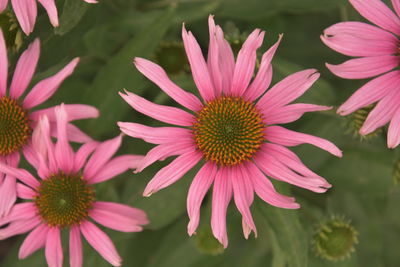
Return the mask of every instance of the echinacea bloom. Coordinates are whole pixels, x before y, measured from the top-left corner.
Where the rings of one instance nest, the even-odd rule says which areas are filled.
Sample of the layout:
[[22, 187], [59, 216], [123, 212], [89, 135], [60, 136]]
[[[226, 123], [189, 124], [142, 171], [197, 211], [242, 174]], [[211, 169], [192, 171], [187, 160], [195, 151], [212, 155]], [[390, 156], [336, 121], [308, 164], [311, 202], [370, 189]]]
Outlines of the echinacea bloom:
[[[38, 118], [42, 115], [47, 115], [50, 121], [52, 131], [55, 131], [54, 123], [55, 119], [54, 107], [35, 111], [35, 107], [41, 104], [51, 97], [56, 91], [65, 78], [71, 75], [80, 58], [76, 58], [56, 74], [37, 83], [24, 98], [23, 95], [30, 83], [38, 62], [40, 50], [40, 43], [37, 38], [20, 57], [16, 66], [9, 90], [7, 90], [8, 63], [7, 56], [7, 52], [2, 32], [0, 29], [0, 161], [14, 167], [18, 166], [20, 159], [20, 152], [23, 152], [25, 156], [29, 152], [32, 130], [37, 126]], [[0, 217], [7, 213], [16, 200], [16, 182], [15, 177], [3, 174], [0, 170]], [[98, 117], [98, 109], [87, 105], [65, 105], [70, 121], [81, 119]], [[86, 142], [92, 139], [72, 124], [68, 123], [67, 126], [70, 140], [80, 142]]]
[[106, 181], [135, 166], [143, 156], [129, 155], [124, 155], [113, 157], [120, 146], [122, 136], [100, 143], [93, 141], [82, 145], [75, 153], [68, 142], [68, 134], [66, 128], [68, 120], [65, 109], [61, 106], [56, 108], [57, 132], [57, 143], [53, 143], [50, 136], [50, 125], [47, 117], [41, 117], [39, 124], [33, 134], [33, 148], [28, 160], [36, 170], [40, 179], [36, 179], [31, 173], [24, 169], [16, 168], [0, 163], [0, 171], [18, 178], [20, 182], [17, 186], [18, 196], [27, 202], [15, 204], [8, 215], [0, 219], [0, 225], [9, 224], [4, 228], [0, 229], [0, 239], [5, 239], [9, 237], [31, 231], [22, 244], [19, 251], [19, 258], [23, 259], [30, 255], [40, 248], [45, 247], [45, 254], [47, 262], [50, 267], [61, 267], [63, 262], [63, 251], [60, 236], [62, 229], [67, 229], [69, 233], [69, 251], [71, 267], [81, 267], [83, 262], [81, 234], [93, 248], [99, 252], [104, 259], [114, 266], [120, 266], [121, 259], [115, 247], [109, 237], [91, 221], [94, 221], [106, 227], [123, 232], [137, 232], [142, 231], [142, 226], [148, 223], [146, 215], [142, 210], [116, 203], [97, 201], [93, 185]]
[[399, 49], [400, 45], [400, 0], [391, 0], [395, 13], [380, 0], [349, 0], [355, 9], [365, 18], [378, 26], [375, 26], [361, 22], [343, 22], [335, 24], [325, 30], [321, 38], [326, 45], [334, 50], [347, 56], [358, 57], [337, 65], [326, 64], [330, 71], [340, 77], [348, 79], [360, 79], [371, 78], [380, 75], [367, 83], [356, 91], [347, 101], [340, 106], [337, 112], [341, 115], [347, 115], [361, 108], [377, 103], [366, 119], [359, 132], [363, 135], [367, 135], [373, 132], [378, 128], [390, 122], [388, 132], [387, 145], [390, 149], [398, 146], [400, 142], [400, 91], [398, 87], [400, 80], [400, 71], [394, 69], [400, 65]]
[[331, 185], [324, 179], [307, 168], [295, 154], [285, 147], [306, 143], [310, 143], [340, 157], [342, 152], [329, 141], [306, 134], [295, 132], [276, 125], [295, 121], [306, 112], [330, 109], [328, 107], [301, 103], [289, 104], [300, 96], [318, 79], [319, 75], [315, 69], [304, 70], [291, 75], [271, 88], [263, 95], [271, 82], [272, 72], [271, 61], [282, 37], [263, 55], [257, 75], [252, 79], [256, 61], [256, 51], [262, 44], [264, 33], [258, 29], [253, 31], [243, 45], [235, 61], [231, 48], [224, 38], [221, 28], [215, 25], [212, 15], [209, 19], [210, 42], [207, 62], [203, 57], [200, 47], [192, 34], [183, 27], [182, 36], [194, 81], [203, 100], [185, 91], [172, 82], [161, 67], [145, 59], [135, 58], [134, 63], [139, 71], [180, 104], [188, 110], [154, 104], [135, 94], [128, 92], [121, 95], [133, 108], [142, 113], [163, 122], [173, 124], [181, 127], [149, 127], [135, 123], [119, 122], [120, 129], [128, 135], [158, 145], [149, 151], [136, 171], [140, 171], [154, 162], [172, 156], [179, 156], [167, 166], [161, 169], [149, 183], [145, 189], [144, 196], [148, 196], [174, 183], [199, 162], [203, 165], [195, 177], [190, 187], [187, 200], [187, 208], [190, 221], [188, 225], [188, 235], [194, 234], [199, 224], [201, 202], [213, 183], [211, 225], [214, 236], [226, 247], [228, 243], [226, 227], [226, 214], [228, 205], [232, 197], [242, 217], [244, 235], [247, 238], [251, 232], [257, 233], [250, 210], [255, 193], [262, 199], [272, 205], [283, 208], [295, 209], [300, 207], [292, 197], [284, 196], [275, 191], [273, 185], [266, 176], [317, 192], [325, 192]]
[[[33, 30], [35, 25], [37, 14], [37, 5], [36, 0], [11, 0], [11, 4], [18, 21], [24, 33], [28, 36]], [[58, 13], [56, 5], [54, 0], [38, 0], [40, 4], [44, 7], [47, 13], [51, 23], [55, 27], [59, 27]], [[0, 13], [4, 11], [8, 4], [8, 0], [0, 0]], [[85, 2], [90, 3], [97, 3], [97, 0], [84, 0]]]

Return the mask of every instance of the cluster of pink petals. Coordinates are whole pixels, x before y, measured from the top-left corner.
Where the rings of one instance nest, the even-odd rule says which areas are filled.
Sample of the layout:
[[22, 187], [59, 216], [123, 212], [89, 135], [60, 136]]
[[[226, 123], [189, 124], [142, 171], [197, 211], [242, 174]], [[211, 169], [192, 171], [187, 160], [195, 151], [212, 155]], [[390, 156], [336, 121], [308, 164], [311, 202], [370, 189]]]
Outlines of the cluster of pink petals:
[[348, 56], [359, 57], [337, 65], [326, 64], [328, 68], [337, 76], [348, 79], [362, 79], [382, 75], [367, 83], [356, 91], [346, 102], [339, 107], [338, 114], [347, 115], [363, 107], [378, 102], [369, 115], [360, 130], [360, 134], [365, 135], [390, 122], [388, 133], [387, 144], [389, 148], [394, 148], [400, 144], [400, 70], [392, 70], [400, 64], [399, 50], [400, 44], [399, 40], [400, 32], [400, 0], [391, 0], [395, 13], [380, 0], [349, 0], [355, 9], [365, 18], [378, 26], [375, 26], [361, 22], [344, 22], [333, 25], [325, 30], [321, 38], [325, 44], [334, 50]]
[[[49, 119], [53, 136], [55, 133], [55, 116], [54, 107], [38, 110], [31, 110], [43, 103], [53, 95], [63, 81], [65, 79], [72, 74], [80, 58], [76, 58], [56, 74], [37, 83], [24, 98], [23, 95], [31, 81], [39, 59], [40, 49], [40, 41], [37, 39], [23, 52], [18, 61], [9, 89], [7, 91], [8, 63], [6, 46], [2, 32], [0, 28], [0, 97], [7, 96], [12, 99], [17, 100], [28, 113], [30, 126], [33, 130], [36, 127], [39, 117], [43, 115], [47, 115]], [[8, 212], [14, 203], [16, 198], [16, 181], [13, 176], [4, 174], [0, 171], [0, 217]], [[87, 118], [94, 118], [98, 117], [99, 113], [97, 109], [91, 106], [78, 104], [65, 105], [68, 115], [69, 121], [77, 120]], [[71, 141], [82, 142], [87, 142], [92, 139], [73, 125], [68, 122], [67, 129]], [[18, 151], [6, 156], [0, 156], [0, 162], [4, 162], [13, 167], [17, 167], [20, 160], [20, 151]], [[25, 156], [30, 147], [30, 142], [22, 150]]]
[[213, 184], [211, 225], [214, 236], [226, 247], [228, 243], [226, 224], [226, 214], [228, 205], [233, 197], [237, 208], [242, 215], [243, 229], [246, 239], [253, 230], [256, 235], [256, 229], [250, 209], [255, 193], [265, 202], [278, 207], [292, 209], [300, 208], [292, 197], [283, 196], [276, 191], [272, 183], [266, 176], [320, 193], [324, 192], [331, 186], [326, 180], [307, 168], [295, 154], [285, 147], [309, 143], [340, 157], [342, 153], [335, 145], [328, 141], [311, 135], [295, 132], [276, 125], [293, 122], [301, 117], [305, 112], [326, 110], [331, 107], [300, 103], [289, 104], [304, 93], [320, 77], [315, 69], [304, 70], [291, 75], [275, 85], [264, 94], [270, 84], [272, 75], [271, 61], [282, 37], [263, 55], [257, 75], [252, 79], [256, 61], [256, 51], [262, 44], [264, 33], [258, 29], [253, 31], [243, 45], [237, 57], [236, 62], [229, 43], [224, 39], [222, 29], [214, 23], [213, 17], [209, 16], [210, 39], [207, 62], [203, 57], [201, 49], [194, 36], [183, 27], [182, 35], [186, 52], [191, 68], [194, 81], [203, 100], [190, 93], [183, 90], [169, 79], [165, 71], [159, 66], [145, 59], [135, 58], [134, 63], [139, 71], [158, 86], [173, 99], [188, 110], [154, 104], [139, 96], [128, 92], [121, 95], [135, 110], [163, 122], [181, 127], [150, 127], [135, 123], [119, 122], [120, 130], [128, 135], [158, 145], [149, 151], [136, 170], [138, 172], [156, 161], [172, 156], [178, 156], [168, 165], [160, 170], [145, 188], [144, 195], [149, 196], [153, 193], [174, 183], [203, 159], [202, 152], [197, 149], [191, 128], [196, 120], [194, 114], [200, 111], [206, 102], [225, 96], [235, 96], [253, 102], [261, 113], [266, 125], [265, 134], [266, 141], [252, 160], [233, 166], [218, 166], [212, 161], [205, 162], [195, 177], [190, 187], [187, 200], [187, 208], [190, 221], [188, 227], [189, 236], [194, 234], [199, 224], [201, 202]]
[[[36, 0], [11, 0], [12, 6], [18, 21], [22, 29], [27, 36], [33, 31], [35, 25], [37, 14], [37, 5]], [[55, 27], [59, 26], [58, 14], [55, 2], [55, 0], [38, 0], [40, 4], [44, 7], [49, 17], [51, 24]], [[8, 0], [0, 0], [0, 13], [4, 11], [8, 4]], [[84, 0], [85, 2], [90, 3], [97, 3], [97, 0]]]
[[[121, 144], [121, 136], [101, 143], [93, 141], [83, 145], [75, 153], [68, 142], [67, 124], [68, 120], [66, 111], [63, 106], [56, 108], [57, 134], [57, 142], [53, 144], [50, 134], [50, 123], [47, 116], [41, 117], [39, 124], [33, 135], [33, 144], [27, 155], [27, 160], [35, 168], [40, 179], [46, 179], [54, 174], [60, 173], [71, 174], [81, 173], [88, 184], [96, 184], [110, 179], [136, 166], [143, 157], [134, 155], [113, 156]], [[0, 229], [0, 239], [5, 239], [11, 236], [31, 231], [20, 247], [19, 259], [25, 258], [44, 246], [47, 263], [51, 267], [58, 267], [63, 265], [63, 252], [60, 235], [60, 227], [49, 227], [41, 218], [34, 202], [40, 182], [30, 173], [26, 169], [15, 168], [0, 162], [0, 170], [8, 175], [16, 177], [22, 183], [17, 184], [18, 197], [28, 201], [16, 204], [8, 215], [0, 219], [0, 226], [8, 224], [5, 228]], [[109, 237], [93, 223], [87, 219], [78, 224], [69, 228], [70, 267], [82, 267], [82, 250], [81, 233], [91, 246], [101, 254], [104, 259], [114, 266], [120, 266], [121, 259], [115, 247]], [[123, 232], [135, 232], [142, 231], [142, 226], [148, 223], [146, 215], [142, 210], [115, 203], [95, 201], [89, 215], [92, 220], [106, 227]]]

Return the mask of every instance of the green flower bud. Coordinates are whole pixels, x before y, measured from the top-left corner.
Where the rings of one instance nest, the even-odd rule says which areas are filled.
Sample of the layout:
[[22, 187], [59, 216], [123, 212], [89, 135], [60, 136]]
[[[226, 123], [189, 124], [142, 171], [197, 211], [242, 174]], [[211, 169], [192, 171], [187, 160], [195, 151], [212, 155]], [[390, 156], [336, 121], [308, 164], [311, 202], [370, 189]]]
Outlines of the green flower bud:
[[382, 133], [382, 128], [379, 128], [373, 132], [367, 135], [361, 135], [359, 132], [363, 125], [369, 114], [375, 106], [375, 104], [371, 104], [356, 111], [349, 116], [348, 115], [348, 120], [349, 132], [352, 132], [354, 136], [359, 138], [362, 140], [366, 140], [375, 138], [380, 134]]
[[7, 11], [2, 12], [4, 13], [0, 13], [0, 26], [3, 32], [4, 37], [5, 39], [6, 45], [11, 51], [16, 52], [19, 50], [22, 45], [23, 41], [23, 35], [21, 30], [18, 24], [16, 19], [11, 12]]

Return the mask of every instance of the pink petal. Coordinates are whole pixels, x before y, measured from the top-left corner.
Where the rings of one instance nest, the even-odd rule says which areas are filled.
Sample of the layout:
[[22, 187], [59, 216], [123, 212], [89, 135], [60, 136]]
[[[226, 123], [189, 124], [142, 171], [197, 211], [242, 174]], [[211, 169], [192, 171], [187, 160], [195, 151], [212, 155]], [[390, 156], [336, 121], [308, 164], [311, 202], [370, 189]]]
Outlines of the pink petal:
[[255, 237], [257, 237], [257, 230], [255, 225], [251, 214], [250, 207], [253, 201], [254, 197], [254, 190], [252, 182], [250, 178], [247, 173], [247, 170], [243, 167], [245, 166], [241, 166], [236, 168], [232, 168], [230, 177], [232, 181], [232, 185], [233, 189], [234, 199], [236, 206], [242, 215], [243, 219], [243, 223], [245, 224], [244, 231], [245, 236], [247, 240], [250, 233], [247, 228], [248, 227], [255, 233]]
[[83, 256], [82, 243], [81, 238], [80, 231], [78, 226], [72, 226], [70, 229], [69, 235], [69, 239], [70, 263], [70, 267], [80, 267], [82, 266]]
[[298, 120], [306, 112], [323, 111], [332, 109], [330, 108], [332, 107], [309, 104], [297, 103], [277, 108], [270, 111], [266, 114], [264, 114], [265, 118], [265, 122], [270, 125], [273, 124], [283, 124], [292, 122]]
[[76, 58], [70, 62], [70, 63], [57, 73], [54, 75], [41, 81], [37, 84], [36, 84], [25, 98], [23, 103], [24, 109], [29, 109], [38, 105], [42, 103], [52, 96], [64, 80], [65, 79], [72, 74], [75, 68], [79, 61], [79, 58]]
[[114, 158], [105, 164], [101, 166], [101, 169], [88, 181], [90, 185], [91, 184], [99, 183], [110, 179], [115, 177], [121, 174], [130, 169], [136, 168], [143, 159], [143, 156], [135, 155], [123, 155]]
[[57, 7], [56, 9], [55, 1], [53, 0], [38, 0], [46, 10], [47, 13], [49, 17], [51, 23], [54, 27], [58, 27], [59, 25]]
[[98, 1], [96, 0], [83, 0], [87, 3], [94, 4], [98, 3]]
[[[92, 138], [82, 131], [79, 128], [72, 124], [68, 123], [66, 127], [67, 135], [69, 141], [79, 143], [93, 142]], [[54, 138], [56, 135], [55, 129], [56, 129], [55, 125], [52, 121], [51, 126], [52, 131], [51, 134]]]
[[33, 132], [32, 137], [32, 146], [37, 153], [37, 157], [39, 161], [39, 165], [38, 172], [39, 176], [43, 178], [47, 177], [50, 173], [54, 173], [58, 171], [58, 167], [56, 163], [55, 152], [55, 148], [50, 136], [50, 125], [47, 117], [41, 117], [37, 126]]
[[136, 57], [134, 60], [134, 64], [141, 73], [158, 86], [167, 94], [172, 98], [178, 103], [187, 108], [194, 111], [197, 111], [201, 109], [202, 105], [198, 98], [194, 95], [185, 91], [171, 81], [168, 77], [164, 70], [159, 66], [145, 59]]
[[88, 180], [94, 177], [94, 176], [111, 158], [117, 151], [121, 144], [122, 140], [122, 136], [120, 135], [112, 139], [100, 143], [87, 163], [85, 167], [83, 172], [83, 176]]
[[325, 30], [324, 31], [324, 35], [321, 36], [321, 40], [329, 47], [334, 50], [345, 55], [358, 57], [388, 55], [395, 54], [397, 50], [397, 38], [393, 35], [377, 27], [361, 22], [341, 22], [333, 25]]
[[271, 62], [274, 55], [280, 43], [283, 36], [281, 33], [278, 40], [268, 51], [263, 54], [258, 72], [254, 80], [246, 90], [243, 95], [244, 98], [251, 102], [252, 102], [262, 95], [266, 91], [269, 86], [272, 79], [272, 69]]
[[227, 208], [232, 197], [232, 190], [231, 177], [228, 177], [227, 172], [227, 168], [225, 167], [219, 169], [215, 177], [212, 199], [212, 206], [211, 225], [212, 231], [217, 240], [226, 248], [228, 245], [228, 240], [226, 226], [226, 216]]
[[334, 144], [327, 140], [317, 137], [310, 135], [289, 130], [279, 126], [271, 126], [267, 127], [265, 131], [267, 140], [271, 142], [279, 144], [285, 146], [296, 146], [304, 143], [308, 143], [327, 151], [336, 156], [341, 158], [342, 153]]
[[392, 91], [380, 101], [378, 103], [374, 108], [369, 114], [363, 125], [360, 130], [360, 134], [366, 135], [374, 131], [378, 128], [384, 125], [391, 120], [399, 106], [400, 98], [400, 93], [397, 89], [397, 91]]
[[393, 71], [374, 79], [370, 81], [360, 88], [344, 103], [338, 108], [337, 112], [342, 116], [347, 115], [362, 107], [369, 105], [375, 102], [380, 100], [387, 95], [390, 91], [397, 90], [397, 86], [400, 82], [400, 71]]
[[391, 0], [392, 5], [398, 16], [400, 16], [400, 0]]
[[32, 254], [41, 248], [45, 245], [48, 232], [50, 228], [46, 225], [45, 224], [41, 224], [29, 233], [27, 237], [26, 237], [19, 250], [18, 258], [20, 259], [24, 259]]
[[86, 163], [87, 159], [92, 152], [98, 147], [99, 143], [100, 142], [93, 141], [91, 142], [90, 142], [83, 144], [75, 154], [74, 165], [74, 172], [78, 172], [84, 165]]
[[151, 102], [141, 97], [130, 92], [126, 91], [126, 95], [121, 93], [119, 93], [122, 98], [131, 106], [136, 110], [144, 114], [160, 121], [181, 126], [192, 126], [195, 120], [194, 116], [183, 110], [173, 107], [159, 105]]
[[382, 56], [370, 57], [353, 59], [349, 60], [344, 63], [337, 65], [326, 64], [326, 67], [333, 73], [337, 76], [344, 78], [351, 79], [361, 79], [373, 77], [381, 74], [391, 70], [399, 65], [399, 60], [400, 60], [398, 56], [384, 55]]
[[37, 169], [39, 168], [39, 159], [37, 153], [33, 148], [31, 144], [29, 144], [25, 146], [22, 151], [25, 158], [29, 163], [31, 165]]
[[229, 93], [232, 83], [233, 75], [235, 66], [234, 55], [232, 49], [230, 45], [224, 38], [223, 32], [220, 26], [216, 26], [216, 40], [217, 38], [219, 56], [218, 58], [222, 79], [222, 89], [225, 93]]
[[278, 193], [271, 182], [253, 163], [249, 162], [246, 166], [248, 174], [252, 181], [254, 189], [257, 195], [263, 200], [271, 205], [282, 208], [291, 209], [296, 209], [301, 206], [297, 203], [296, 203], [294, 198], [285, 196]]
[[277, 107], [283, 106], [293, 101], [299, 97], [307, 91], [319, 77], [319, 73], [314, 69], [307, 70], [301, 71], [290, 75], [275, 85], [263, 95], [256, 105], [266, 114]]
[[61, 243], [60, 230], [58, 227], [53, 227], [48, 230], [46, 242], [45, 247], [45, 254], [47, 263], [49, 267], [62, 267], [63, 261], [63, 252]]
[[115, 266], [121, 266], [122, 259], [121, 258], [116, 250], [115, 246], [107, 235], [92, 223], [88, 221], [84, 221], [80, 226], [80, 229], [83, 235], [91, 246], [97, 251], [98, 251], [100, 255], [112, 265]]
[[41, 219], [37, 216], [30, 219], [16, 221], [11, 223], [5, 228], [0, 229], [0, 240], [3, 240], [15, 235], [18, 235], [29, 231], [34, 228], [40, 223], [41, 223]]
[[150, 150], [136, 168], [135, 173], [141, 172], [144, 169], [156, 161], [165, 159], [170, 156], [181, 155], [193, 151], [195, 145], [193, 141], [191, 142], [182, 142], [181, 140], [177, 140], [177, 142], [173, 143], [169, 143], [157, 145], [157, 146]]
[[192, 182], [189, 189], [187, 200], [187, 209], [188, 215], [190, 220], [188, 226], [188, 233], [190, 236], [194, 234], [199, 224], [200, 214], [200, 210], [201, 204], [214, 179], [217, 170], [217, 166], [213, 163], [207, 161], [203, 166], [198, 172]]
[[370, 0], [366, 1], [362, 0], [348, 0], [358, 12], [364, 17], [373, 23], [381, 27], [398, 35], [400, 35], [400, 20], [382, 1], [378, 0]]
[[0, 220], [1, 222], [1, 217], [8, 214], [11, 208], [14, 204], [16, 200], [17, 195], [16, 188], [16, 179], [15, 177], [6, 175], [4, 180], [2, 184], [0, 184]]
[[14, 177], [33, 188], [35, 188], [39, 186], [40, 185], [38, 181], [27, 171], [24, 169], [14, 168], [0, 162], [0, 172], [2, 172], [6, 174]]
[[11, 0], [12, 6], [18, 21], [22, 29], [26, 35], [28, 35], [32, 32], [34, 27], [37, 14], [37, 9], [36, 0]]
[[215, 94], [213, 84], [204, 58], [200, 47], [195, 38], [191, 32], [187, 32], [183, 23], [182, 32], [182, 37], [185, 49], [191, 69], [192, 75], [195, 83], [203, 99], [208, 102], [215, 98]]
[[242, 46], [238, 54], [235, 66], [230, 94], [234, 96], [241, 96], [246, 90], [253, 75], [257, 56], [256, 51], [262, 44], [265, 32], [255, 29], [249, 36]]
[[122, 132], [132, 137], [139, 138], [149, 143], [157, 144], [161, 144], [174, 142], [178, 139], [193, 139], [191, 130], [177, 127], [151, 127], [135, 123], [119, 122], [117, 123]]
[[199, 151], [194, 151], [181, 155], [175, 159], [168, 165], [160, 170], [153, 178], [148, 184], [145, 189], [143, 195], [147, 197], [156, 192], [172, 184], [178, 180], [184, 175], [202, 159], [202, 155]]
[[212, 80], [214, 87], [216, 97], [220, 96], [223, 90], [222, 85], [223, 76], [221, 72], [219, 58], [219, 54], [223, 51], [219, 51], [219, 47], [218, 41], [216, 35], [216, 28], [214, 20], [213, 15], [209, 15], [208, 19], [209, 29], [209, 41], [208, 54], [207, 63], [209, 74]]
[[[0, 29], [0, 97], [3, 97], [6, 93], [7, 86], [8, 68], [7, 50], [2, 30]], [[7, 4], [7, 0], [6, 0], [5, 5], [6, 6]], [[2, 11], [0, 8], [0, 12]]]
[[37, 212], [37, 208], [33, 202], [27, 202], [23, 203], [19, 203], [14, 205], [9, 213], [4, 216], [0, 218], [0, 225], [2, 226], [11, 222], [20, 220], [24, 220], [29, 219], [36, 216]]
[[[7, 7], [8, 1], [9, 0], [0, 0], [0, 13], [2, 13], [5, 9]], [[1, 74], [1, 69], [0, 72]], [[1, 32], [0, 34], [1, 36]]]
[[59, 169], [66, 173], [71, 173], [74, 166], [74, 154], [73, 150], [68, 141], [67, 136], [67, 132], [66, 128], [67, 122], [67, 114], [63, 104], [55, 109], [57, 121], [57, 142], [55, 146], [55, 156], [57, 163]]
[[17, 195], [19, 198], [26, 199], [34, 199], [36, 195], [36, 193], [30, 188], [20, 183], [17, 183], [17, 187], [16, 185], [17, 191]]
[[387, 142], [388, 148], [393, 148], [397, 147], [400, 143], [400, 107], [399, 109], [398, 107], [396, 112], [393, 116], [389, 126], [388, 133]]
[[147, 215], [143, 210], [125, 205], [117, 203], [110, 202], [96, 201], [93, 206], [97, 209], [102, 211], [109, 212], [130, 218], [133, 220], [135, 220], [137, 224], [145, 225], [149, 223], [147, 216]]
[[35, 41], [31, 44], [29, 46], [20, 57], [17, 64], [13, 77], [10, 88], [10, 96], [14, 99], [18, 99], [24, 92], [31, 81], [37, 65], [40, 53], [40, 43], [39, 39], [35, 39]]
[[[96, 118], [99, 116], [99, 112], [97, 108], [94, 107], [89, 105], [77, 104], [64, 104], [64, 108], [68, 116], [67, 117], [68, 121], [80, 120], [83, 119], [92, 118]], [[40, 116], [42, 116], [46, 115], [51, 122], [56, 121], [56, 115], [55, 111], [56, 107], [50, 107], [52, 108], [48, 108], [35, 111], [30, 114], [30, 119], [35, 120], [39, 120]]]

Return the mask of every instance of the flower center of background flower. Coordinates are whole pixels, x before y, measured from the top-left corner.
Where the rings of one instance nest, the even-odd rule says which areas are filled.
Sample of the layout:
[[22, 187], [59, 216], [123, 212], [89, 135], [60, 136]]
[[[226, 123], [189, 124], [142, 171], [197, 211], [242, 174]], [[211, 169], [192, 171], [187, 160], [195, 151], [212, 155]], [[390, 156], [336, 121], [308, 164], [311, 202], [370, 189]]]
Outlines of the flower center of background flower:
[[65, 227], [77, 224], [88, 217], [88, 212], [92, 207], [95, 198], [93, 188], [87, 184], [80, 175], [67, 175], [62, 173], [58, 173], [48, 178], [44, 179], [38, 189], [38, 194], [35, 201], [39, 214], [46, 223], [51, 226]]
[[14, 100], [5, 96], [0, 99], [0, 155], [5, 156], [19, 150], [22, 146], [26, 144], [29, 137], [31, 133], [31, 129], [28, 123], [28, 116], [26, 111]]
[[265, 127], [261, 115], [252, 102], [248, 102], [239, 97], [221, 97], [206, 104], [203, 108], [197, 115], [197, 120], [194, 126], [194, 130], [195, 140], [198, 147], [203, 153], [205, 158], [223, 166], [228, 165], [235, 165], [251, 158], [255, 152], [257, 152], [264, 140], [264, 135], [263, 131]]

